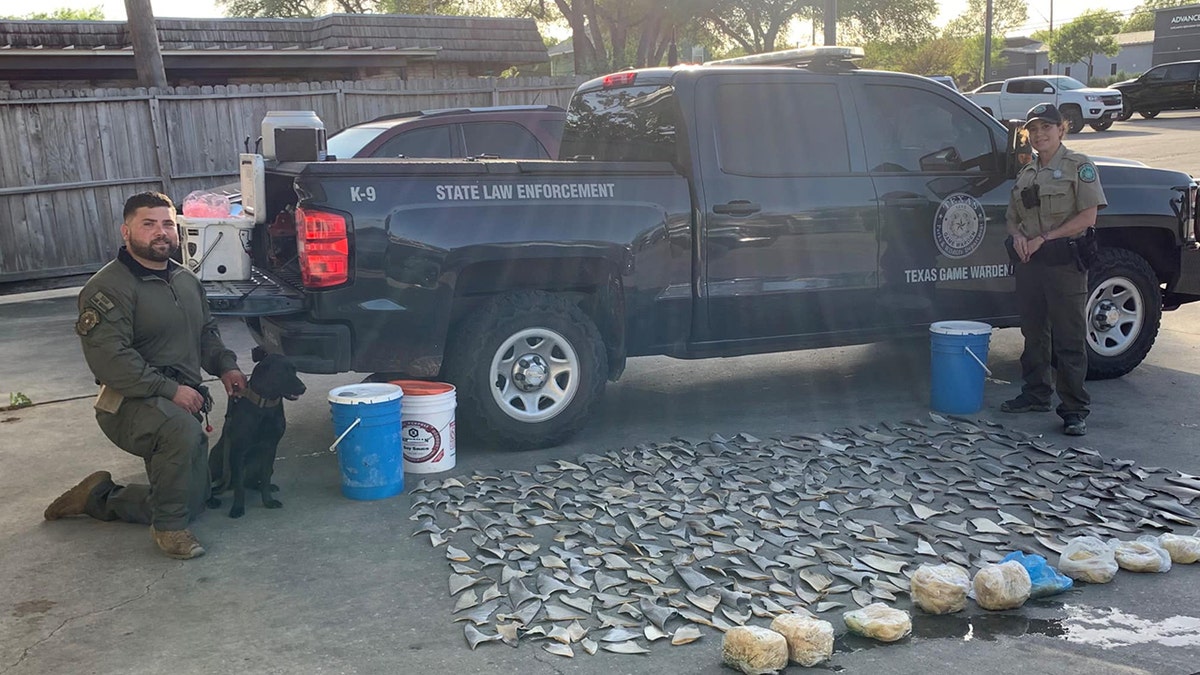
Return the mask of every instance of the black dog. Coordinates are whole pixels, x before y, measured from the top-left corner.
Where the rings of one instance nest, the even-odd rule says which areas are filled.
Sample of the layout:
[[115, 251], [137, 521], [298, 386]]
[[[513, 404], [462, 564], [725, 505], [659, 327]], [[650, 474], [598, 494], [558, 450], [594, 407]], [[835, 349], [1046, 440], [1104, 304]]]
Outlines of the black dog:
[[229, 516], [235, 519], [244, 515], [245, 489], [258, 489], [265, 508], [280, 508], [282, 504], [271, 497], [271, 491], [279, 489], [270, 483], [278, 444], [287, 428], [281, 399], [294, 400], [306, 391], [306, 387], [297, 376], [295, 366], [283, 355], [268, 355], [256, 346], [251, 357], [257, 363], [248, 381], [248, 388], [240, 397], [230, 399], [221, 436], [210, 452], [209, 464], [213, 496], [207, 504], [211, 508], [220, 507], [217, 495], [232, 487], [234, 492], [234, 500]]

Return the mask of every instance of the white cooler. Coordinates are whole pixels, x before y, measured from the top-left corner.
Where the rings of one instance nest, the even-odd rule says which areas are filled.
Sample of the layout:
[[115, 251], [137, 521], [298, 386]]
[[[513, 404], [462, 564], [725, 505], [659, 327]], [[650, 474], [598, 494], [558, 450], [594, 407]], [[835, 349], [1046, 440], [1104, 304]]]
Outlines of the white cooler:
[[227, 217], [223, 218], [191, 218], [181, 215], [177, 218], [181, 229], [181, 245], [184, 264], [203, 281], [224, 281], [249, 280], [251, 273], [250, 247], [254, 223], [252, 218]]

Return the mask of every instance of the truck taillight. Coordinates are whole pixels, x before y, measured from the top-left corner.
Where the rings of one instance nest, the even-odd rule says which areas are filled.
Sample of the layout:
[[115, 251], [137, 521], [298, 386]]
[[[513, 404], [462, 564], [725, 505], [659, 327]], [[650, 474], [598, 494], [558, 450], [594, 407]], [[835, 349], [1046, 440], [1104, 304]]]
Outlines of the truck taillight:
[[630, 71], [631, 72], [625, 72], [607, 75], [602, 79], [602, 88], [607, 89], [617, 87], [633, 85], [638, 73]]
[[343, 284], [349, 280], [349, 249], [346, 217], [333, 213], [297, 208], [296, 213], [299, 263], [304, 286], [310, 288], [325, 288]]

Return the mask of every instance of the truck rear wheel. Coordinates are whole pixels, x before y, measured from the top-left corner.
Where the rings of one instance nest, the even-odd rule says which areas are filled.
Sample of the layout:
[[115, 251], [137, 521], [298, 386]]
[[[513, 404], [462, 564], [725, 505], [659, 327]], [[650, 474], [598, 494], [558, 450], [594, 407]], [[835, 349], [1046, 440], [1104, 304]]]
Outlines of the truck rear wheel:
[[1103, 247], [1089, 270], [1089, 295], [1086, 308], [1088, 355], [1088, 379], [1097, 380], [1120, 377], [1132, 370], [1144, 360], [1157, 337], [1162, 313], [1161, 295], [1154, 271], [1142, 257], [1129, 250]]
[[606, 381], [607, 361], [602, 338], [594, 323], [581, 309], [562, 298], [543, 291], [527, 291], [498, 296], [458, 327], [447, 355], [446, 378], [458, 387], [460, 430], [509, 449], [530, 449], [554, 446], [565, 441], [583, 426], [593, 403], [601, 398]]

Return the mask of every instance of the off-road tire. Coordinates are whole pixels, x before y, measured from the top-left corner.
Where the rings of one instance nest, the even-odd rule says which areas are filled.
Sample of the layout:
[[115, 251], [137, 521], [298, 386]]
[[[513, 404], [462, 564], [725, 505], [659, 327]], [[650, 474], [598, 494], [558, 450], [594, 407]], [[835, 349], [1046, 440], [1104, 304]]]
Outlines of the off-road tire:
[[1068, 134], [1076, 134], [1083, 130], [1085, 125], [1082, 112], [1077, 105], [1065, 105], [1060, 108], [1061, 115], [1068, 123]]
[[[1101, 248], [1089, 271], [1088, 295], [1086, 321], [1088, 349], [1088, 380], [1099, 380], [1116, 378], [1124, 375], [1139, 365], [1150, 351], [1159, 330], [1162, 312], [1161, 291], [1154, 271], [1146, 260], [1130, 250], [1118, 248]], [[1120, 310], [1121, 318], [1108, 330], [1100, 330], [1105, 323], [1096, 316], [1104, 301]]]
[[1098, 132], [1105, 131], [1112, 127], [1114, 120], [1111, 118], [1088, 124], [1092, 129]]
[[1138, 114], [1142, 117], [1146, 119], [1152, 119], [1156, 117], [1161, 111], [1155, 110], [1145, 110], [1143, 111], [1138, 111]]
[[1134, 112], [1127, 101], [1123, 101], [1123, 105], [1122, 110], [1114, 115], [1113, 118], [1117, 121], [1126, 121], [1132, 116]]
[[[444, 376], [458, 388], [458, 429], [486, 443], [512, 450], [543, 448], [560, 444], [579, 431], [586, 421], [591, 408], [603, 395], [608, 369], [603, 339], [591, 318], [568, 300], [544, 291], [521, 291], [498, 296], [456, 326], [448, 347]], [[501, 403], [494, 391], [512, 391], [516, 385], [510, 368], [493, 368], [495, 363], [504, 363], [506, 354], [515, 354], [520, 349], [536, 350], [530, 341], [551, 346], [559, 341], [570, 349], [557, 351], [570, 366], [562, 373], [572, 394], [551, 405], [560, 409], [550, 418], [535, 421], [519, 419], [527, 413], [510, 403]], [[531, 336], [500, 352], [501, 348], [523, 332]]]

